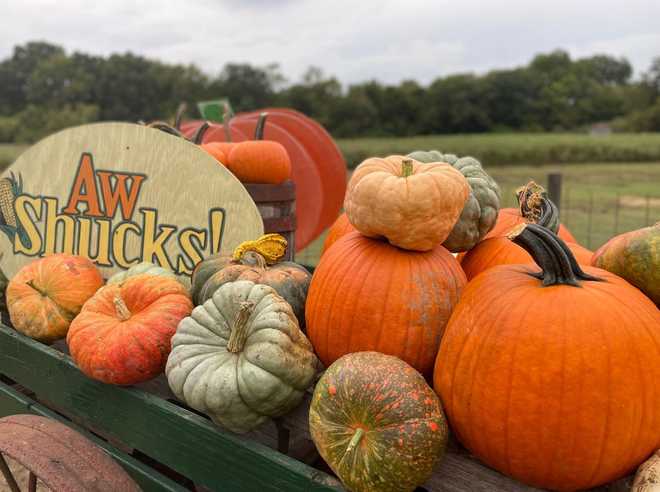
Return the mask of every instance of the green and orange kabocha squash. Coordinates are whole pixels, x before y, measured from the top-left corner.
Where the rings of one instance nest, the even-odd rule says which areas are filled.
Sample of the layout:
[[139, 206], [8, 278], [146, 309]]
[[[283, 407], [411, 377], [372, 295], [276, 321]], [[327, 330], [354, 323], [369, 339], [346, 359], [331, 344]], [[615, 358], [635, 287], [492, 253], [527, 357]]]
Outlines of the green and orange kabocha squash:
[[296, 318], [289, 304], [271, 287], [248, 281], [223, 283], [203, 305], [196, 307], [190, 316], [181, 321], [172, 340], [172, 351], [167, 362], [166, 373], [170, 387], [176, 396], [193, 408], [208, 415], [218, 424], [234, 432], [241, 433], [247, 432], [273, 417], [284, 415], [300, 403], [306, 390], [311, 386], [319, 368], [312, 346], [300, 329]]
[[349, 182], [345, 199], [345, 210], [351, 224], [363, 235], [374, 238], [385, 238], [393, 245], [404, 249], [420, 251], [430, 251], [445, 241], [458, 219], [469, 196], [470, 187], [464, 176], [450, 165], [445, 163], [434, 163], [424, 164], [407, 157], [394, 155], [384, 158], [369, 158], [362, 162], [354, 171]]
[[[486, 238], [462, 256], [461, 265], [466, 274], [467, 279], [470, 280], [480, 273], [497, 265], [510, 264], [523, 264], [532, 263], [533, 259], [525, 249], [513, 243], [505, 236]], [[559, 226], [559, 213], [557, 207], [547, 196], [542, 188], [531, 181], [527, 186], [521, 189], [518, 195], [520, 206], [520, 216], [524, 218], [526, 223], [536, 223], [556, 233]], [[593, 253], [589, 250], [576, 243], [568, 242], [568, 246], [580, 264], [589, 265]]]
[[286, 252], [287, 242], [285, 238], [278, 234], [267, 234], [256, 240], [244, 242], [237, 247], [231, 256], [221, 254], [212, 256], [199, 263], [193, 271], [191, 291], [195, 304], [203, 304], [221, 285], [238, 280], [248, 280], [273, 287], [291, 306], [301, 325], [304, 324], [305, 303], [311, 275], [304, 267], [293, 262], [280, 261]]
[[411, 492], [430, 477], [436, 464], [444, 452], [448, 437], [448, 430], [439, 399], [420, 374], [409, 365], [395, 357], [375, 352], [360, 352], [345, 355], [332, 364], [317, 383], [310, 408], [309, 423], [312, 438], [320, 454], [349, 490], [356, 492]]
[[420, 162], [426, 163], [441, 162], [450, 164], [466, 178], [470, 187], [470, 194], [458, 220], [443, 245], [452, 252], [459, 252], [466, 251], [474, 247], [495, 225], [500, 207], [501, 196], [499, 187], [493, 178], [484, 170], [479, 161], [472, 157], [461, 157], [451, 154], [444, 154], [435, 150], [430, 151], [415, 151], [408, 156]]
[[428, 252], [409, 251], [394, 247], [382, 240], [367, 238], [356, 231], [340, 238], [323, 256], [316, 269], [309, 288], [306, 306], [306, 331], [321, 361], [327, 366], [345, 354], [361, 351], [376, 351], [399, 357], [427, 376], [431, 374], [436, 354], [444, 328], [466, 282], [465, 276], [455, 258], [441, 245]]
[[154, 275], [144, 274], [131, 277], [120, 283], [106, 285], [85, 303], [80, 313], [71, 324], [67, 337], [67, 342], [72, 358], [81, 371], [89, 377], [106, 383], [120, 385], [131, 385], [151, 379], [163, 371], [170, 349], [170, 343], [179, 322], [191, 312], [193, 306], [188, 293], [183, 285], [175, 279]]
[[596, 251], [592, 259], [592, 265], [607, 270], [625, 279], [644, 293], [660, 307], [660, 222], [652, 226], [629, 232], [614, 237]]
[[32, 262], [20, 269], [7, 285], [6, 296], [7, 307], [12, 324], [16, 330], [35, 339], [45, 342], [51, 342], [66, 336], [70, 323], [80, 311], [83, 305], [103, 284], [102, 274], [88, 258], [64, 254], [53, 254]]
[[621, 278], [604, 270], [591, 267], [580, 267], [565, 243], [549, 230], [535, 224], [519, 225], [509, 236], [530, 253], [537, 265], [504, 265], [491, 268], [467, 284], [445, 331], [435, 366], [434, 383], [453, 431], [465, 446], [488, 465], [527, 484], [552, 490], [569, 491], [585, 489], [615, 480], [631, 472], [655, 450], [660, 442], [660, 391], [656, 390], [660, 375], [660, 312], [648, 298]]

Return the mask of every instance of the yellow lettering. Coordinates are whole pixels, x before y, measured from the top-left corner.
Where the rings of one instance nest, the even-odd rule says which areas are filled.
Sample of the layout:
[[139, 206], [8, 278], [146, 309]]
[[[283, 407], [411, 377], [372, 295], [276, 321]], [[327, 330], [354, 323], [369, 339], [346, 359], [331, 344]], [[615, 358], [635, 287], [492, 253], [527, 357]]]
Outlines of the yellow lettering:
[[143, 215], [143, 230], [142, 257], [143, 261], [154, 262], [154, 256], [159, 265], [165, 268], [174, 269], [164, 249], [164, 245], [171, 235], [176, 231], [176, 227], [165, 225], [158, 226], [159, 231], [156, 235], [157, 215], [157, 210], [141, 208], [140, 210]]
[[95, 261], [98, 265], [105, 266], [113, 266], [109, 257], [109, 251], [111, 239], [110, 232], [111, 234], [111, 225], [112, 221], [109, 219], [97, 219], [97, 223], [99, 227], [98, 243], [98, 253]]
[[125, 256], [126, 236], [127, 232], [131, 230], [139, 236], [141, 231], [137, 225], [130, 222], [125, 222], [119, 224], [116, 228], [113, 235], [113, 256], [117, 264], [118, 265], [124, 268], [128, 268], [139, 263], [139, 258], [135, 258], [131, 260], [127, 260]]
[[[196, 248], [192, 240], [194, 238], [196, 239], [198, 244], [201, 245], [201, 250], [203, 250], [206, 243], [207, 233], [206, 231], [190, 229], [186, 229], [179, 234], [179, 244], [184, 254], [179, 256], [177, 262], [177, 273], [189, 275], [191, 274], [196, 264], [203, 260], [201, 251]], [[184, 257], [184, 255], [192, 262], [190, 265], [186, 264]]]
[[213, 254], [220, 252], [222, 244], [222, 238], [224, 230], [225, 212], [223, 209], [215, 209], [211, 210], [209, 219], [210, 225], [211, 237], [210, 252]]
[[42, 202], [40, 198], [35, 198], [24, 195], [20, 195], [15, 200], [14, 205], [18, 227], [25, 231], [25, 235], [28, 239], [29, 244], [24, 244], [18, 232], [14, 237], [14, 253], [21, 253], [30, 256], [38, 255], [42, 246], [42, 239], [36, 226], [27, 208], [27, 204], [31, 206], [36, 216], [37, 221], [41, 216], [41, 212]]
[[[46, 226], [45, 233], [46, 243], [44, 253], [49, 254], [57, 252], [62, 252], [68, 254], [73, 254], [75, 231], [75, 220], [70, 216], [57, 214], [58, 201], [54, 198], [43, 198], [46, 205]], [[62, 247], [62, 251], [56, 251], [57, 246], [57, 242], [58, 223], [62, 225], [63, 229]]]

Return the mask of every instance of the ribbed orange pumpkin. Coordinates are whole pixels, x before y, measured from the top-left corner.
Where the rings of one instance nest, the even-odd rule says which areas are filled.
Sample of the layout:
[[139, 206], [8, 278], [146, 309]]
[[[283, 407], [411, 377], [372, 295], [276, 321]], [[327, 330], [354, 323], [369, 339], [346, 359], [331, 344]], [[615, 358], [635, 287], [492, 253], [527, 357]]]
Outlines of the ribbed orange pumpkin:
[[454, 257], [444, 247], [439, 246], [428, 252], [411, 252], [394, 247], [383, 241], [367, 238], [355, 231], [342, 237], [323, 256], [313, 275], [308, 294], [306, 306], [307, 334], [322, 362], [327, 366], [345, 354], [361, 351], [375, 351], [399, 357], [427, 376], [431, 374], [440, 339], [453, 307], [457, 303], [461, 291], [466, 282], [464, 274]]
[[342, 213], [331, 226], [325, 239], [321, 253], [322, 256], [335, 242], [348, 233], [356, 231], [355, 227], [350, 223], [346, 214]]
[[152, 378], [163, 371], [171, 348], [170, 342], [180, 320], [189, 315], [193, 306], [188, 293], [183, 285], [175, 279], [151, 275], [137, 275], [117, 284], [110, 284], [101, 289], [84, 305], [82, 310], [72, 323], [67, 336], [67, 343], [72, 357], [77, 365], [87, 376], [110, 384], [125, 385], [135, 384]]
[[16, 330], [38, 340], [50, 342], [66, 336], [70, 323], [79, 312], [83, 304], [103, 285], [103, 279], [100, 272], [88, 258], [64, 254], [53, 254], [37, 260], [23, 267], [9, 282], [6, 292], [7, 306], [12, 324]]
[[531, 224], [516, 232], [515, 240], [528, 250], [542, 270], [534, 265], [505, 265], [492, 268], [468, 283], [446, 329], [435, 366], [434, 382], [453, 430], [461, 442], [484, 462], [502, 472], [524, 482], [544, 489], [572, 491], [593, 487], [616, 479], [632, 471], [660, 445], [660, 391], [656, 388], [660, 377], [660, 312], [650, 300], [620, 277], [593, 267], [580, 268], [556, 236], [543, 227]]

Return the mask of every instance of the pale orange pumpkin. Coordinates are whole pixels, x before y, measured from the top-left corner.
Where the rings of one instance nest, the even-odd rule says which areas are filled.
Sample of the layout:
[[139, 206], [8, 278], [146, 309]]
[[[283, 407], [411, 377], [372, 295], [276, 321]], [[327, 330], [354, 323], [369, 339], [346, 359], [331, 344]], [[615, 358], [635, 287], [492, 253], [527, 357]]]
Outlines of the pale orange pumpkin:
[[39, 341], [50, 342], [65, 337], [70, 323], [80, 311], [82, 306], [103, 284], [102, 274], [88, 258], [64, 254], [54, 254], [37, 260], [23, 267], [9, 282], [6, 293], [7, 305], [12, 325], [18, 331]]
[[445, 163], [432, 163], [424, 164], [406, 157], [394, 155], [384, 158], [370, 158], [362, 162], [355, 170], [349, 182], [345, 200], [345, 210], [351, 224], [366, 237], [384, 237], [393, 245], [409, 250], [428, 251], [443, 243], [457, 221], [470, 194], [470, 186], [460, 171]]

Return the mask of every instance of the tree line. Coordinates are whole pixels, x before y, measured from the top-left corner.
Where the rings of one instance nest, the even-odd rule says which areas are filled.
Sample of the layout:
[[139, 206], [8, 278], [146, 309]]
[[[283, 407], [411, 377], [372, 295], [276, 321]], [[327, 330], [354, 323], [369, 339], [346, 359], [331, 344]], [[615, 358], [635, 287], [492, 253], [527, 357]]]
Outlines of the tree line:
[[641, 78], [633, 79], [632, 67], [626, 59], [603, 55], [572, 59], [567, 52], [560, 50], [535, 56], [528, 65], [512, 69], [496, 70], [480, 75], [468, 73], [438, 77], [426, 86], [410, 79], [393, 86], [371, 81], [346, 86], [312, 66], [298, 82], [288, 83], [277, 65], [256, 66], [229, 62], [218, 74], [208, 74], [195, 65], [167, 64], [130, 53], [100, 57], [77, 52], [68, 54], [62, 47], [46, 42], [31, 42], [15, 47], [11, 56], [0, 62], [0, 142], [28, 142], [67, 126], [99, 120], [129, 121], [171, 119], [181, 101], [194, 108], [197, 101], [227, 97], [236, 111], [249, 110], [276, 105], [297, 109], [318, 120], [336, 137], [391, 136], [502, 131], [573, 131], [600, 122], [611, 122], [615, 129], [630, 131], [660, 131], [660, 55]]

